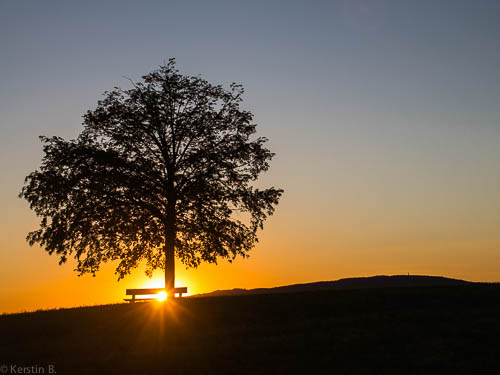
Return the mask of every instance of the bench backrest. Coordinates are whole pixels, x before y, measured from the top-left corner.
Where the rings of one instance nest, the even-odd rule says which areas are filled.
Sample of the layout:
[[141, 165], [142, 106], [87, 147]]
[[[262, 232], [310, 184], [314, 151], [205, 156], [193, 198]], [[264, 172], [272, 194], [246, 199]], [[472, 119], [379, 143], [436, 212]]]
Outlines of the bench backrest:
[[[157, 294], [161, 292], [165, 292], [167, 290], [164, 288], [145, 288], [143, 289], [126, 289], [126, 295], [148, 295]], [[187, 287], [177, 287], [179, 288], [174, 288], [174, 292], [177, 293], [187, 293]]]

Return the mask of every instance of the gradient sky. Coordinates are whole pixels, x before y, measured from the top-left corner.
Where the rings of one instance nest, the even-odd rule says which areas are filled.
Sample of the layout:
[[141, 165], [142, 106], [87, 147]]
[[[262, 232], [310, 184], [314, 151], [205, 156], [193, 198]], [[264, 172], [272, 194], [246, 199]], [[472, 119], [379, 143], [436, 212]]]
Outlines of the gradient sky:
[[480, 281], [500, 281], [500, 2], [460, 0], [272, 1], [18, 1], [0, 1], [0, 313], [45, 308], [119, 302], [127, 287], [162, 286], [162, 273], [149, 281], [140, 269], [117, 284], [113, 264], [106, 265], [96, 277], [76, 277], [71, 263], [58, 267], [57, 258], [25, 243], [25, 235], [39, 224], [25, 201], [17, 198], [25, 176], [40, 165], [42, 155], [39, 134], [75, 138], [81, 130], [81, 114], [94, 107], [104, 91], [129, 82], [123, 76], [137, 79], [173, 56], [183, 74], [198, 75], [216, 84], [242, 83], [246, 90], [244, 106], [254, 113], [259, 135], [267, 136], [276, 155], [270, 170], [258, 183], [285, 188], [285, 193], [274, 216], [270, 218], [251, 257], [231, 264], [207, 265], [187, 271], [178, 265], [177, 285], [187, 285], [191, 294], [219, 289], [263, 287], [378, 274], [430, 274]]

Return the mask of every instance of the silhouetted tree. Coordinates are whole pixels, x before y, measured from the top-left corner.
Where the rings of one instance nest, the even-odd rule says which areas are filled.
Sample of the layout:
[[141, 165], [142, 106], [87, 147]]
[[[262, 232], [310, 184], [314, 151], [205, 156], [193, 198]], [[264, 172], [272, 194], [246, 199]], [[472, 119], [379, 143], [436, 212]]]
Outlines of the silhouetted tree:
[[174, 260], [176, 255], [186, 267], [195, 267], [202, 261], [217, 263], [218, 257], [232, 260], [239, 255], [245, 257], [257, 241], [257, 230], [262, 227], [267, 216], [272, 214], [283, 190], [274, 188], [260, 190], [251, 185], [268, 166], [273, 154], [264, 146], [268, 139], [261, 137], [250, 139], [256, 131], [252, 113], [240, 108], [243, 87], [233, 83], [228, 91], [201, 78], [181, 75], [175, 67], [175, 60], [171, 59], [167, 64], [150, 73], [126, 90], [117, 87], [106, 93], [95, 109], [84, 114], [83, 130], [76, 140], [67, 141], [59, 137], [41, 137], [44, 153], [41, 168], [27, 176], [20, 194], [41, 219], [40, 228], [28, 234], [27, 239], [31, 246], [37, 242], [50, 254], [58, 254], [62, 265], [71, 254], [76, 260], [78, 274], [95, 273], [104, 261], [119, 260], [116, 272], [120, 280], [142, 261], [146, 259], [148, 277], [157, 268], [165, 269], [165, 287], [169, 290], [174, 287], [175, 273]]

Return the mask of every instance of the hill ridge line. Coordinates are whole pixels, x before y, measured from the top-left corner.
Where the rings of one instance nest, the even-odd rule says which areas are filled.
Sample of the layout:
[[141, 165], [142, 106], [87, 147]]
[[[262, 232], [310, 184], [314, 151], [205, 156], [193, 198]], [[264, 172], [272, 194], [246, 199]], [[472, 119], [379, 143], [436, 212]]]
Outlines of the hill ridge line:
[[244, 295], [255, 294], [282, 293], [320, 290], [339, 289], [375, 288], [394, 287], [429, 286], [459, 285], [472, 284], [473, 282], [441, 276], [419, 275], [377, 275], [373, 276], [354, 277], [328, 281], [318, 281], [307, 283], [301, 283], [264, 288], [254, 288], [250, 289], [242, 288], [237, 288], [222, 290], [216, 290], [211, 292], [192, 295], [190, 298], [220, 296]]

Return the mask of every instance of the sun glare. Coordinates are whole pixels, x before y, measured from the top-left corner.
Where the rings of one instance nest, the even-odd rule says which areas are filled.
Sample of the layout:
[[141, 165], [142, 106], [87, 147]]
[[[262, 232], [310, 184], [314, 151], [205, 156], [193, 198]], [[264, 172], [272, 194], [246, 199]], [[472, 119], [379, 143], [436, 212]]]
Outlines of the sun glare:
[[161, 302], [165, 301], [167, 297], [167, 293], [164, 291], [162, 291], [157, 294], [157, 300]]

